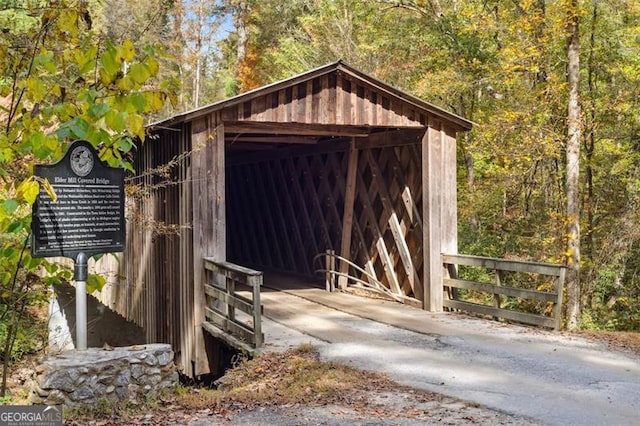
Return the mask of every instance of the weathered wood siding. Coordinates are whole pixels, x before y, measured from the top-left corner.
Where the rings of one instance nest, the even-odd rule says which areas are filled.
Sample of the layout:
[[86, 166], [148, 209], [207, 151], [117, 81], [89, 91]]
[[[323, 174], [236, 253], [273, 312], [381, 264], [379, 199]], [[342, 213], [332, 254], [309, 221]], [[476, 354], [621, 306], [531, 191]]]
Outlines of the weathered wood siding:
[[[103, 291], [95, 295], [106, 305], [143, 328], [148, 342], [164, 342], [172, 344], [180, 360], [190, 360], [193, 343], [193, 270], [191, 188], [191, 157], [183, 155], [191, 150], [191, 125], [185, 124], [174, 129], [161, 132], [157, 138], [150, 138], [140, 147], [134, 161], [137, 177], [131, 179], [128, 189], [127, 212], [127, 238], [126, 251], [118, 256], [104, 256], [97, 265], [97, 270], [110, 272]], [[190, 368], [189, 361], [180, 366]], [[172, 167], [165, 166], [174, 162]]]
[[193, 276], [191, 287], [193, 299], [184, 304], [185, 325], [184, 336], [189, 336], [190, 354], [189, 359], [192, 363], [193, 374], [197, 376], [210, 372], [205, 350], [205, 345], [202, 325], [205, 321], [205, 286], [204, 257], [217, 261], [226, 261], [225, 155], [224, 127], [217, 114], [210, 114], [194, 121], [192, 125], [192, 134], [193, 152], [191, 161], [192, 169], [192, 201], [193, 221], [192, 225], [193, 245], [193, 258], [187, 261], [187, 267], [192, 266]]
[[361, 125], [410, 127], [425, 126], [427, 118], [425, 112], [405, 102], [401, 102], [395, 97], [372, 84], [368, 84], [344, 72], [336, 71], [268, 93], [250, 98], [245, 101], [224, 109], [222, 115], [223, 121], [236, 122], [289, 122], [309, 124], [338, 125]]

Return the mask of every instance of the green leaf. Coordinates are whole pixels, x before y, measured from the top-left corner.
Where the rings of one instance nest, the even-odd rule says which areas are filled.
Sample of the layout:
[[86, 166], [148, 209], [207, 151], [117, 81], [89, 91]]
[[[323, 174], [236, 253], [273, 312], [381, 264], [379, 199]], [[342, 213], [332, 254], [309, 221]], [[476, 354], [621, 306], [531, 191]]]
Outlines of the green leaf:
[[96, 291], [101, 291], [106, 283], [106, 279], [99, 275], [93, 274], [89, 274], [87, 278], [86, 284], [86, 288], [88, 295]]
[[23, 260], [23, 265], [24, 265], [26, 269], [30, 270], [34, 269], [42, 263], [43, 259], [39, 258], [33, 258], [29, 255], [25, 255], [25, 257]]
[[[3, 271], [0, 275], [0, 285], [1, 283], [4, 287], [5, 286], [11, 281], [12, 277], [11, 273], [7, 272], [8, 271]], [[4, 299], [8, 299], [9, 298], [11, 294], [9, 291], [4, 291], [0, 297]]]
[[135, 170], [133, 166], [130, 162], [126, 161], [128, 162], [123, 162], [121, 166], [126, 170], [134, 174], [135, 174]]
[[121, 138], [123, 139], [119, 139], [116, 143], [118, 150], [125, 154], [129, 152], [134, 146], [134, 145], [130, 138]]
[[43, 265], [48, 274], [52, 274], [56, 273], [58, 271], [59, 267], [57, 264], [49, 262], [45, 262]]
[[28, 99], [34, 102], [38, 102], [42, 101], [47, 93], [47, 89], [44, 83], [41, 79], [34, 77], [30, 77], [32, 78], [27, 79], [25, 83], [27, 90], [28, 88], [27, 95]]
[[51, 139], [44, 134], [39, 132], [32, 135], [31, 140], [30, 138], [31, 149], [36, 157], [41, 160], [45, 159], [51, 155], [56, 149], [58, 144], [56, 140], [52, 143]]
[[49, 72], [53, 74], [57, 72], [56, 66], [54, 62], [54, 57], [53, 52], [49, 52], [43, 49], [42, 49], [41, 53], [37, 55], [34, 59], [34, 67], [42, 67]]
[[13, 221], [9, 226], [7, 230], [8, 233], [13, 233], [11, 234], [17, 233], [22, 230], [24, 226], [22, 222], [20, 221]]
[[134, 107], [137, 112], [144, 112], [145, 110], [146, 105], [145, 98], [144, 94], [140, 93], [134, 93], [128, 97], [130, 104]]
[[78, 64], [79, 69], [79, 73], [82, 75], [86, 74], [94, 69], [96, 65], [97, 46], [92, 46], [85, 50], [76, 50], [77, 55], [76, 60]]
[[157, 59], [152, 56], [147, 56], [149, 57], [145, 58], [144, 63], [146, 66], [151, 76], [155, 76], [158, 74], [159, 70], [159, 63]]
[[125, 126], [125, 120], [123, 116], [123, 113], [115, 109], [110, 109], [105, 116], [105, 121], [108, 126], [115, 132], [120, 133], [124, 130]]
[[94, 104], [90, 106], [88, 112], [91, 117], [99, 119], [103, 117], [109, 110], [109, 105], [105, 103], [94, 103]]
[[2, 206], [6, 213], [8, 214], [12, 214], [18, 208], [19, 204], [16, 200], [12, 199], [8, 199], [3, 202]]
[[107, 44], [107, 48], [100, 58], [100, 65], [101, 63], [100, 74], [101, 80], [103, 84], [107, 85], [113, 82], [116, 78], [117, 74], [121, 71], [121, 67], [122, 61], [118, 57], [117, 52], [114, 46], [109, 42]]
[[70, 121], [68, 124], [69, 129], [73, 138], [81, 139], [85, 139], [89, 128], [89, 124], [84, 120], [78, 117]]
[[144, 112], [149, 112], [161, 110], [164, 106], [165, 97], [163, 93], [159, 92], [146, 92], [144, 95], [145, 99], [146, 111]]
[[131, 66], [129, 70], [128, 74], [134, 82], [140, 85], [146, 82], [151, 76], [151, 72], [145, 64], [141, 63], [136, 63]]
[[132, 79], [128, 73], [127, 75], [122, 78], [118, 79], [116, 84], [119, 89], [123, 91], [132, 91], [135, 87], [134, 81]]
[[117, 162], [117, 160], [113, 155], [113, 151], [110, 149], [106, 148], [101, 151], [99, 156], [101, 160], [102, 161], [108, 164], [113, 167]]

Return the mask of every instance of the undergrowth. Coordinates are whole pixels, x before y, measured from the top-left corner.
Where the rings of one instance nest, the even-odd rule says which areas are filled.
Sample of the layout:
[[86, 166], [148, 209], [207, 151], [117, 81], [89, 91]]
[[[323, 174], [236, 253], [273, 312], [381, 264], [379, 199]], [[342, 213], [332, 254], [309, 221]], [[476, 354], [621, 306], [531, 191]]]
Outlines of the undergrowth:
[[208, 408], [222, 404], [232, 407], [240, 408], [252, 406], [297, 404], [314, 405], [323, 405], [335, 403], [355, 401], [368, 390], [377, 390], [390, 388], [393, 383], [383, 374], [361, 371], [341, 364], [321, 362], [315, 349], [310, 345], [303, 345], [281, 353], [271, 352], [244, 362], [227, 372], [225, 376], [218, 381], [218, 389], [200, 389], [195, 392], [187, 392], [178, 396], [180, 404], [193, 409]]
[[103, 400], [92, 406], [65, 410], [66, 423], [70, 425], [98, 424], [147, 424], [142, 413], [152, 414], [163, 425], [163, 418], [169, 422], [169, 413], [179, 410], [184, 413], [203, 412], [222, 416], [231, 412], [265, 406], [279, 406], [301, 404], [308, 406], [319, 406], [342, 403], [363, 407], [370, 406], [367, 391], [392, 390], [396, 386], [384, 374], [362, 371], [336, 363], [320, 361], [317, 351], [310, 345], [303, 345], [282, 353], [270, 352], [249, 360], [241, 360], [216, 382], [218, 388], [179, 386], [170, 394], [162, 395], [136, 405]]

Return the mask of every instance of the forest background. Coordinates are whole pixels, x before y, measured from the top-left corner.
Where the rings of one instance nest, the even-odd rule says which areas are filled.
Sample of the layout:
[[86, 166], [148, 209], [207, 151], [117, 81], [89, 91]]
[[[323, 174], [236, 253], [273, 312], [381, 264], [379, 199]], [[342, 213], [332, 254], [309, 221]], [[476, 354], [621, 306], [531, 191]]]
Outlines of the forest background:
[[41, 183], [30, 176], [32, 164], [59, 158], [66, 142], [81, 137], [99, 146], [102, 159], [113, 165], [130, 166], [127, 159], [136, 138], [144, 139], [143, 120], [148, 122], [211, 103], [340, 59], [396, 87], [476, 122], [473, 130], [458, 137], [459, 248], [461, 253], [567, 264], [576, 277], [569, 279], [569, 310], [576, 307], [573, 327], [640, 331], [640, 21], [640, 3], [636, 0], [233, 0], [40, 0], [22, 1], [0, 0], [0, 125], [0, 225], [2, 253], [0, 260], [0, 333], [4, 364], [19, 339], [30, 332], [13, 321], [42, 294], [30, 291], [37, 279], [32, 272], [42, 266], [55, 273], [57, 266], [30, 257], [25, 249], [33, 200]]
[[[560, 263], [578, 262], [579, 325], [588, 328], [640, 330], [640, 2], [632, 0], [316, 0], [191, 0], [187, 1], [147, 0], [136, 2], [106, 0], [95, 4], [103, 29], [112, 37], [162, 43], [173, 57], [162, 69], [181, 82], [177, 106], [163, 115], [195, 108], [340, 59], [371, 75], [477, 123], [473, 131], [458, 137], [460, 253]], [[573, 195], [581, 232], [572, 244], [569, 175], [577, 167], [566, 158], [572, 133], [576, 136], [579, 174], [574, 174], [578, 191]], [[571, 120], [569, 65], [572, 47], [579, 56], [579, 108]]]

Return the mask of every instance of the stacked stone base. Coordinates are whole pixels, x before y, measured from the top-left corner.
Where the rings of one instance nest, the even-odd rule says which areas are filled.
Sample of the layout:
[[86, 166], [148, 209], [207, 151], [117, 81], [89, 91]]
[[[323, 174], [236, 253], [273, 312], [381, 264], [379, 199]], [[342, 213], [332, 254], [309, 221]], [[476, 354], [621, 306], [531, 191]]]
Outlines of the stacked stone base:
[[97, 348], [90, 348], [85, 351], [69, 351], [46, 357], [37, 368], [37, 374], [31, 397], [32, 403], [52, 405], [62, 404], [72, 407], [92, 405], [99, 401], [124, 402], [136, 404], [155, 397], [163, 390], [175, 387], [178, 382], [178, 375], [173, 360], [173, 353], [169, 344], [148, 344], [143, 345], [115, 348], [108, 350]]

